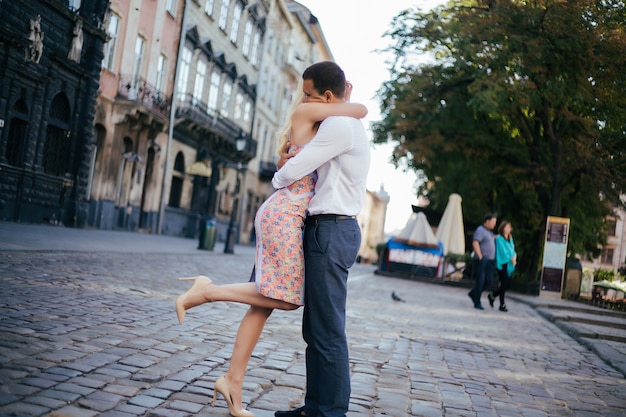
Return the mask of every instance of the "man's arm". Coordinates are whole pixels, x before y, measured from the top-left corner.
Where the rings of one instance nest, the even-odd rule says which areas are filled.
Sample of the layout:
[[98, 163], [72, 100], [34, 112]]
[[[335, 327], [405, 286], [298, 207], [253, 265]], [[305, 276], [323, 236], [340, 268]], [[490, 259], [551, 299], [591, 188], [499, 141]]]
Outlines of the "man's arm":
[[314, 138], [296, 155], [288, 160], [274, 175], [272, 182], [273, 186], [277, 189], [285, 187], [291, 184], [295, 181], [313, 172], [326, 162], [332, 159], [346, 150], [350, 147], [351, 136], [346, 134], [336, 134], [345, 130], [348, 119], [341, 117], [330, 117], [323, 122]]

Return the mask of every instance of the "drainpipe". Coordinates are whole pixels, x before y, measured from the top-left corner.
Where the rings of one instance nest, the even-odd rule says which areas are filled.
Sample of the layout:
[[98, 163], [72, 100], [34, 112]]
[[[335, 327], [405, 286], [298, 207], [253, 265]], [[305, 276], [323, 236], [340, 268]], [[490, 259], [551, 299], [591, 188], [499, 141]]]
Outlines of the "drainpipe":
[[173, 139], [174, 128], [176, 108], [176, 100], [178, 80], [179, 79], [180, 61], [185, 42], [186, 34], [185, 30], [189, 0], [185, 0], [182, 17], [179, 42], [173, 86], [172, 91], [167, 144], [165, 154], [165, 168], [162, 180], [161, 195], [157, 224], [157, 234], [162, 234], [162, 230], [164, 218], [164, 213], [166, 202], [166, 194], [165, 194], [167, 182], [171, 175], [172, 166], [171, 159], [171, 151]]

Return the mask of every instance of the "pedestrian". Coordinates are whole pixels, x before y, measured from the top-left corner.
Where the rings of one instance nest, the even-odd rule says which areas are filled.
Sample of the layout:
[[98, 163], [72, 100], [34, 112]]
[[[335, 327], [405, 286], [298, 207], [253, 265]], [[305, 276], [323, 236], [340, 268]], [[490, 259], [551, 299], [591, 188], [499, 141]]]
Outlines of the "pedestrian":
[[[314, 192], [317, 175], [314, 168], [302, 174], [300, 178], [276, 191], [263, 204], [255, 216], [256, 244], [255, 265], [250, 282], [241, 284], [215, 285], [209, 278], [202, 276], [178, 278], [182, 280], [194, 280], [193, 287], [176, 299], [176, 312], [179, 320], [182, 324], [187, 310], [207, 302], [224, 301], [237, 302], [251, 305], [240, 323], [227, 373], [215, 382], [213, 405], [218, 391], [226, 400], [231, 416], [238, 417], [254, 416], [242, 407], [242, 386], [248, 362], [265, 324], [274, 309], [293, 310], [304, 304], [304, 256], [302, 234], [307, 209]], [[296, 104], [279, 138], [279, 149], [288, 148], [290, 153], [306, 148], [317, 131], [320, 122], [331, 116], [364, 117], [367, 113], [367, 108], [360, 104], [337, 101], [329, 102], [309, 101], [305, 91], [301, 89]], [[348, 99], [353, 86], [344, 80], [343, 90]]]
[[[279, 161], [279, 171], [274, 175], [273, 184], [276, 189], [287, 186], [307, 172], [317, 169], [318, 177], [314, 195], [310, 202], [304, 230], [305, 277], [305, 297], [302, 330], [306, 346], [306, 392], [304, 405], [294, 410], [275, 412], [276, 417], [308, 416], [313, 417], [344, 417], [348, 411], [351, 392], [348, 347], [345, 329], [346, 317], [347, 280], [349, 269], [355, 262], [361, 241], [361, 232], [356, 217], [362, 207], [366, 190], [366, 182], [370, 161], [370, 144], [362, 122], [354, 118], [342, 117], [331, 117], [322, 122], [315, 137], [300, 153], [285, 162], [285, 157]], [[314, 64], [304, 71], [304, 89], [306, 100], [332, 103], [344, 101], [345, 74], [334, 62], [327, 61]]]
[[493, 279], [494, 273], [495, 245], [493, 230], [497, 222], [497, 218], [495, 214], [489, 213], [484, 216], [483, 224], [476, 229], [473, 236], [472, 246], [474, 253], [473, 257], [474, 275], [475, 283], [473, 288], [468, 294], [472, 301], [476, 309], [484, 309], [481, 302], [482, 294], [485, 288], [491, 285]]
[[508, 311], [505, 301], [505, 293], [511, 287], [512, 275], [517, 263], [517, 254], [515, 249], [515, 245], [512, 234], [512, 228], [511, 223], [507, 221], [503, 221], [498, 228], [498, 234], [495, 239], [496, 254], [495, 259], [495, 265], [499, 279], [499, 288], [494, 292], [488, 294], [489, 303], [493, 309], [495, 298], [499, 296], [499, 310], [504, 312]]

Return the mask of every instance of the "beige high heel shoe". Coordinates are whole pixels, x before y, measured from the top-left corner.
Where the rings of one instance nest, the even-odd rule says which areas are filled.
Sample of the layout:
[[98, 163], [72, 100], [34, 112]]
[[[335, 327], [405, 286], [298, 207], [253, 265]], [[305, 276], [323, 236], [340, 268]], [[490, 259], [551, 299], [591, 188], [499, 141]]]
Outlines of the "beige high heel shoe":
[[254, 417], [254, 414], [244, 409], [239, 410], [235, 409], [229, 392], [228, 385], [224, 376], [220, 376], [216, 381], [214, 387], [214, 396], [212, 406], [214, 408], [218, 391], [223, 396], [227, 403], [229, 412], [232, 417]]
[[[177, 298], [175, 304], [177, 316], [180, 324], [183, 324], [186, 312], [190, 308], [200, 305], [208, 301], [205, 297], [197, 294], [197, 293], [207, 286], [212, 284], [212, 280], [205, 276], [196, 276], [194, 277], [188, 277], [178, 278], [178, 280], [193, 280], [194, 282], [191, 288]], [[184, 307], [186, 303], [188, 307]], [[193, 299], [194, 295], [196, 299]]]

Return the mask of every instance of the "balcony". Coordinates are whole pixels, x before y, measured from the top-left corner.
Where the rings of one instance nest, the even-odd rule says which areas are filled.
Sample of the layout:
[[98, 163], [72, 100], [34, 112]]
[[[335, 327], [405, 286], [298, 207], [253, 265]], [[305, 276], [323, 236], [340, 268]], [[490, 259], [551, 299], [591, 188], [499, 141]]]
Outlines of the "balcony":
[[242, 151], [243, 162], [247, 162], [251, 159], [255, 157], [257, 149], [257, 141], [253, 140], [251, 136], [240, 127], [232, 120], [223, 116], [214, 110], [207, 108], [206, 104], [193, 98], [191, 95], [187, 95], [183, 100], [177, 101], [176, 112], [176, 129], [183, 132], [186, 137], [198, 143], [204, 143], [209, 147], [228, 159], [234, 160], [237, 159], [235, 142], [238, 137], [247, 137], [247, 141], [246, 148]]
[[135, 78], [133, 82], [133, 76], [125, 75], [121, 75], [119, 85], [118, 96], [141, 105], [160, 116], [166, 119], [168, 118], [170, 109], [170, 100], [154, 86], [148, 83], [144, 80], [140, 78]]
[[273, 176], [276, 171], [276, 163], [272, 161], [259, 161], [259, 179], [262, 181], [268, 182], [272, 180]]

